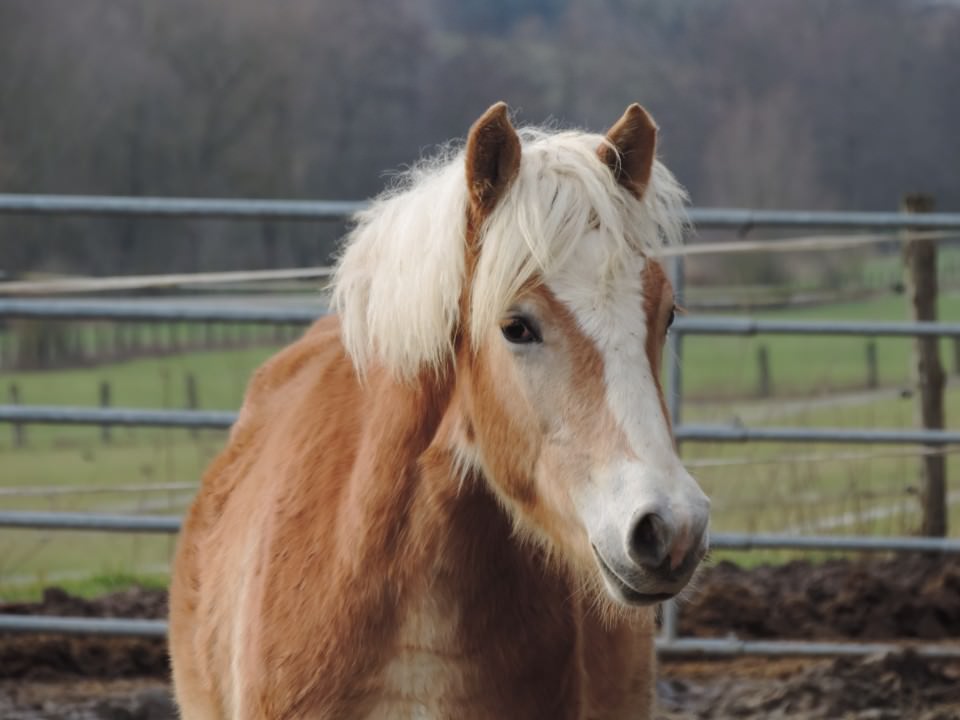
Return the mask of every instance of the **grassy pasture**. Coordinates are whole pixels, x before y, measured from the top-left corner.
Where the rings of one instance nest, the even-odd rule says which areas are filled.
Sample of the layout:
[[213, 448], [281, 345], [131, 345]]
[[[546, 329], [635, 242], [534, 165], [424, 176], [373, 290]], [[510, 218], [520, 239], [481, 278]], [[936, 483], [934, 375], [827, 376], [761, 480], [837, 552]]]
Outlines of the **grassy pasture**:
[[[859, 271], [853, 280], [867, 287], [887, 287], [903, 279], [903, 263], [900, 253], [889, 254], [874, 254], [869, 257], [863, 258], [859, 266]], [[937, 249], [937, 268], [938, 282], [941, 288], [956, 287], [960, 278], [960, 247], [943, 243]]]
[[[683, 458], [712, 500], [712, 528], [717, 531], [744, 532], [788, 532], [800, 534], [849, 534], [912, 535], [920, 524], [919, 501], [920, 462], [912, 447], [789, 443], [753, 443], [749, 444], [689, 443], [682, 447]], [[713, 404], [687, 407], [689, 421], [726, 422], [741, 420], [752, 426], [777, 426], [887, 428], [912, 428], [916, 401], [886, 392], [872, 396], [853, 396], [834, 405], [786, 406], [778, 402]], [[793, 553], [752, 551], [748, 553], [718, 553], [742, 563], [782, 560]], [[960, 388], [955, 383], [946, 393], [946, 418], [960, 418]], [[960, 500], [954, 492], [950, 521], [951, 534], [960, 536]], [[947, 477], [955, 480], [960, 474], [960, 458], [955, 451], [947, 456]]]
[[[900, 252], [866, 252], [838, 255], [829, 260], [820, 252], [804, 252], [786, 255], [783, 263], [791, 267], [788, 275], [773, 282], [755, 284], [751, 281], [755, 275], [753, 263], [763, 259], [762, 255], [750, 253], [736, 258], [731, 257], [723, 261], [722, 282], [693, 282], [685, 288], [685, 301], [692, 307], [719, 301], [735, 302], [744, 308], [761, 308], [778, 300], [785, 304], [798, 294], [828, 295], [842, 291], [853, 292], [889, 292], [904, 281], [904, 266]], [[960, 290], [960, 246], [941, 244], [937, 251], [938, 284], [942, 292]], [[812, 272], [797, 271], [793, 266], [798, 262], [803, 265], [816, 267]], [[694, 263], [693, 271], [696, 278], [697, 268]], [[709, 270], [716, 269], [707, 263]]]
[[[900, 449], [782, 444], [733, 445], [688, 443], [682, 453], [714, 501], [713, 527], [718, 530], [909, 534], [916, 525], [917, 460]], [[822, 427], [912, 427], [914, 402], [889, 391], [817, 404], [784, 400], [783, 396], [807, 399], [829, 388], [854, 387], [865, 374], [863, 338], [779, 337], [744, 338], [691, 336], [684, 341], [685, 420], [727, 422], [739, 420], [749, 425], [804, 425]], [[127, 493], [126, 486], [196, 483], [207, 463], [223, 444], [224, 432], [114, 427], [110, 443], [102, 442], [99, 427], [27, 426], [27, 446], [14, 449], [10, 426], [0, 426], [0, 494], [16, 488], [49, 490], [41, 495], [0, 495], [0, 505], [8, 509], [95, 510], [106, 512], [181, 513], [192, 493], [189, 488]], [[113, 405], [120, 407], [182, 408], [186, 405], [185, 376], [195, 375], [201, 409], [237, 409], [250, 373], [274, 351], [270, 348], [201, 352], [134, 360], [85, 369], [5, 373], [0, 376], [0, 389], [16, 381], [24, 404], [96, 405], [99, 381], [110, 380]], [[175, 540], [165, 536], [5, 530], [0, 531], [0, 597], [27, 597], [44, 584], [57, 583], [78, 591], [94, 593], [140, 576], [161, 583]], [[904, 298], [893, 298], [810, 309], [764, 313], [768, 318], [898, 320], [906, 318]], [[910, 339], [877, 339], [881, 383], [894, 387], [907, 383]], [[768, 345], [776, 398], [768, 401], [744, 400], [755, 389], [755, 353], [758, 342]], [[960, 318], [960, 293], [942, 295], [940, 310], [942, 319]], [[739, 562], [782, 560], [788, 553], [736, 553]], [[960, 417], [960, 389], [955, 384], [948, 393], [948, 420]], [[951, 507], [954, 533], [960, 524], [960, 506]], [[948, 470], [956, 479], [960, 463], [951, 455]], [[84, 494], [62, 494], [63, 487], [84, 488]]]
[[[3, 508], [16, 509], [134, 513], [181, 513], [192, 493], [186, 490], [127, 493], [124, 487], [196, 483], [210, 460], [222, 445], [225, 435], [223, 431], [113, 427], [110, 443], [103, 443], [99, 426], [26, 426], [26, 447], [13, 448], [11, 427], [0, 427], [0, 490], [50, 488], [49, 495], [0, 495]], [[201, 409], [237, 409], [251, 372], [274, 351], [266, 347], [256, 349], [193, 353], [72, 370], [7, 373], [1, 379], [19, 384], [22, 403], [33, 404], [96, 405], [99, 381], [110, 380], [113, 405], [126, 407], [183, 408], [186, 402], [185, 376], [192, 372], [198, 385], [198, 404]], [[18, 530], [0, 530], [0, 597], [53, 582], [93, 591], [106, 585], [96, 579], [124, 577], [132, 572], [162, 577], [173, 548], [174, 538], [164, 536]], [[83, 494], [60, 494], [64, 485], [84, 489]]]
[[[767, 335], [753, 337], [696, 335], [684, 338], [683, 373], [685, 395], [695, 398], [728, 398], [749, 397], [757, 392], [757, 349], [762, 345], [767, 347], [774, 395], [782, 396], [800, 396], [866, 386], [866, 337], [846, 337]], [[816, 320], [905, 321], [909, 319], [905, 297], [890, 296], [876, 299], [810, 308], [760, 312], [754, 316], [767, 319]], [[902, 386], [908, 384], [912, 342], [910, 338], [888, 338], [876, 338], [879, 383], [888, 386]], [[942, 293], [939, 300], [939, 316], [942, 321], [960, 320], [960, 292]], [[941, 359], [947, 369], [952, 366], [953, 348], [948, 338], [941, 341]]]

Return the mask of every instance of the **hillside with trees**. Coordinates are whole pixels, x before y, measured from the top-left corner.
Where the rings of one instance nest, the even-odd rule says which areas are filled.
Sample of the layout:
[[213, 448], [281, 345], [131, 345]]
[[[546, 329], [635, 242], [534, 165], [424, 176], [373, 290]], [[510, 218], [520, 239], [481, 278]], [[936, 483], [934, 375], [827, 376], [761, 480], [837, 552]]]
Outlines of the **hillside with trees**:
[[[960, 209], [960, 4], [914, 0], [504, 0], [288, 0], [276, 4], [253, 0], [88, 0], [82, 3], [0, 1], [0, 192], [330, 199], [362, 199], [382, 189], [388, 171], [404, 166], [443, 140], [462, 136], [476, 115], [498, 98], [508, 100], [520, 122], [552, 122], [603, 130], [635, 99], [651, 109], [662, 129], [662, 155], [700, 205], [782, 208], [890, 210], [905, 190], [934, 193], [941, 209]], [[0, 268], [9, 272], [45, 271], [97, 273], [182, 271], [289, 266], [323, 262], [342, 228], [300, 224], [20, 218], [0, 217]]]

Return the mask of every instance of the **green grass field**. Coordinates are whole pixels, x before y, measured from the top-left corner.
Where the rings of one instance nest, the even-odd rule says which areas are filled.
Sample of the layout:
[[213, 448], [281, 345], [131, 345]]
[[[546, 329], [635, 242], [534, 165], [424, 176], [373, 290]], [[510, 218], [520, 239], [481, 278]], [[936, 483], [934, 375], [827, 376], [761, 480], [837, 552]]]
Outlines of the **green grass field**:
[[[14, 449], [12, 427], [0, 426], [0, 490], [4, 509], [180, 514], [193, 494], [189, 489], [128, 492], [129, 486], [161, 488], [168, 485], [196, 484], [204, 469], [225, 440], [225, 432], [113, 427], [109, 443], [103, 441], [99, 427], [30, 425], [25, 428], [26, 446]], [[19, 385], [21, 401], [26, 404], [96, 405], [100, 381], [110, 380], [114, 406], [153, 408], [183, 408], [186, 403], [186, 374], [194, 374], [200, 409], [237, 409], [251, 372], [271, 354], [274, 349], [260, 349], [208, 352], [133, 361], [77, 370], [5, 373], [1, 380]], [[174, 538], [165, 536], [18, 530], [0, 530], [0, 597], [17, 596], [26, 590], [54, 582], [92, 591], [103, 586], [88, 577], [126, 577], [132, 575], [161, 576], [174, 547]], [[31, 495], [8, 494], [15, 490], [44, 490], [49, 494]], [[65, 487], [84, 491], [77, 494], [63, 494]]]
[[[907, 534], [917, 527], [918, 460], [903, 448], [754, 443], [749, 445], [688, 443], [683, 449], [684, 457], [713, 500], [713, 526], [715, 530]], [[25, 447], [14, 448], [12, 427], [0, 424], [0, 503], [7, 509], [76, 510], [129, 513], [182, 513], [205, 466], [223, 444], [224, 432], [114, 427], [109, 443], [102, 440], [100, 427], [27, 426]], [[816, 404], [788, 401], [784, 397], [809, 398], [832, 388], [854, 388], [865, 379], [863, 338], [778, 337], [744, 338], [693, 336], [684, 341], [685, 420], [827, 427], [912, 427], [915, 402], [890, 391]], [[201, 409], [237, 409], [250, 374], [274, 349], [262, 349], [200, 352], [72, 370], [0, 374], [0, 388], [16, 382], [24, 404], [97, 405], [99, 382], [109, 380], [115, 407], [180, 408], [186, 406], [185, 377], [195, 376]], [[175, 539], [164, 536], [5, 530], [0, 531], [0, 598], [33, 597], [42, 585], [56, 583], [87, 594], [138, 579], [162, 584]], [[881, 320], [905, 320], [905, 298], [892, 297], [874, 301], [763, 314], [767, 317]], [[878, 339], [881, 383], [895, 387], [907, 383], [911, 340]], [[756, 387], [754, 355], [759, 342], [768, 345], [776, 399], [747, 400]], [[960, 292], [941, 296], [940, 312], [943, 319], [960, 318]], [[737, 553], [739, 562], [779, 561], [791, 553]], [[948, 392], [947, 421], [960, 417], [960, 390], [955, 383]], [[960, 525], [960, 503], [950, 508], [954, 534]], [[960, 463], [951, 455], [948, 470], [956, 479]], [[943, 359], [949, 367], [951, 347], [944, 346]]]
[[[854, 281], [864, 286], [881, 288], [888, 287], [894, 283], [901, 280], [903, 276], [903, 261], [899, 252], [889, 254], [874, 254], [863, 259], [858, 265], [858, 269]], [[937, 256], [938, 281], [941, 288], [955, 286], [960, 276], [960, 247], [943, 244], [938, 248]]]
[[[748, 444], [686, 443], [681, 450], [685, 461], [712, 500], [712, 526], [715, 531], [827, 534], [911, 535], [920, 523], [918, 495], [921, 464], [914, 447], [789, 443], [752, 443]], [[798, 426], [824, 428], [912, 428], [916, 401], [883, 393], [874, 399], [853, 397], [848, 404], [788, 408], [779, 403], [735, 403], [687, 407], [688, 421], [718, 422], [742, 421], [749, 426]], [[751, 562], [782, 560], [795, 554], [784, 552], [724, 553], [720, 556]], [[946, 393], [946, 418], [960, 418], [960, 388], [955, 384]], [[960, 536], [960, 497], [954, 492], [951, 508], [951, 535]], [[947, 456], [947, 477], [956, 479], [960, 473], [960, 460], [955, 451]]]
[[[683, 377], [685, 394], [695, 398], [735, 398], [756, 394], [758, 385], [757, 350], [761, 345], [767, 347], [772, 386], [775, 394], [783, 396], [805, 396], [817, 392], [865, 387], [867, 379], [866, 347], [867, 339], [862, 337], [792, 336], [770, 335], [749, 337], [696, 335], [684, 338]], [[755, 317], [801, 320], [817, 320], [904, 321], [909, 320], [904, 297], [890, 296], [872, 300], [809, 308], [757, 313]], [[908, 382], [912, 341], [908, 338], [877, 338], [878, 377], [881, 385], [904, 385]], [[941, 294], [938, 309], [942, 321], [960, 318], [960, 292]], [[941, 360], [948, 369], [953, 365], [953, 342], [944, 338], [941, 343]]]
[[[816, 251], [784, 255], [782, 262], [792, 268], [796, 264], [808, 268], [808, 272], [787, 270], [787, 276], [771, 283], [753, 284], [750, 279], [756, 276], [758, 255], [746, 254], [733, 262], [729, 258], [724, 264], [724, 270], [717, 274], [725, 281], [719, 284], [710, 272], [706, 275], [707, 282], [696, 282], [687, 286], [684, 299], [687, 304], [700, 307], [714, 303], [735, 303], [744, 308], [764, 308], [775, 302], [788, 303], [799, 295], [836, 295], [840, 293], [889, 292], [904, 282], [904, 267], [900, 252], [881, 253], [861, 250], [837, 257], [831, 262], [825, 262], [824, 256]], [[960, 290], [960, 247], [944, 244], [939, 247], [937, 258], [938, 282], [941, 293]], [[747, 276], [743, 277], [738, 274], [744, 270], [745, 265]], [[809, 272], [810, 267], [816, 267], [816, 271]]]

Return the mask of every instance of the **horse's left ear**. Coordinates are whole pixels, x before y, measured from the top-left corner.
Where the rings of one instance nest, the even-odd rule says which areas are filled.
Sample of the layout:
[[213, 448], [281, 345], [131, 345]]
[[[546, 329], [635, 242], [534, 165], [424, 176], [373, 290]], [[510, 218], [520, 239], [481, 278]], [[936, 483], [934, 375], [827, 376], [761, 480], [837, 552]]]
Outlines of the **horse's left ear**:
[[656, 150], [657, 127], [650, 115], [638, 104], [634, 103], [628, 107], [624, 114], [607, 132], [606, 138], [610, 145], [604, 143], [597, 149], [601, 159], [611, 170], [619, 183], [639, 199], [643, 196], [651, 176]]
[[519, 171], [521, 150], [519, 138], [509, 119], [506, 102], [498, 102], [489, 108], [472, 126], [467, 139], [466, 160], [466, 176], [471, 208], [479, 217], [484, 217], [490, 213]]

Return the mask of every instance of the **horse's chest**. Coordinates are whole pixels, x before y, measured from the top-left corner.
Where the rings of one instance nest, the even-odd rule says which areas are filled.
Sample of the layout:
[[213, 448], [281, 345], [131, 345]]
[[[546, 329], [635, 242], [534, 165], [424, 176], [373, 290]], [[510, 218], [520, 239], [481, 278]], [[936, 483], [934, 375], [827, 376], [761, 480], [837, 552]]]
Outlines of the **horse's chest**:
[[436, 597], [427, 597], [415, 604], [402, 623], [392, 646], [392, 651], [382, 670], [375, 694], [375, 703], [368, 716], [371, 720], [385, 718], [440, 718], [455, 715], [461, 718], [471, 718], [471, 708], [476, 709], [471, 702], [476, 683], [476, 673], [470, 658], [462, 646], [458, 609], [451, 603], [444, 602]]
[[532, 633], [496, 618], [480, 616], [464, 618], [456, 602], [433, 596], [416, 603], [402, 623], [372, 690], [367, 717], [371, 720], [394, 719], [430, 719], [455, 718], [459, 720], [522, 717], [550, 717], [559, 720], [580, 717], [578, 690], [581, 680], [575, 651], [568, 638], [558, 643], [543, 641], [557, 632]]

